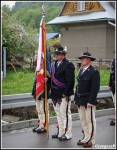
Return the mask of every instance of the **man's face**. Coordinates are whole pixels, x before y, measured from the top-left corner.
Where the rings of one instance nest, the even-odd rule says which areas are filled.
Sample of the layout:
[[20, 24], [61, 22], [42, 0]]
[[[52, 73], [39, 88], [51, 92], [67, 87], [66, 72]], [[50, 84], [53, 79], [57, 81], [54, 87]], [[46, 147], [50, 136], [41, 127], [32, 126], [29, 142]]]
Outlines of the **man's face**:
[[60, 61], [64, 59], [65, 55], [64, 57], [64, 54], [58, 53], [59, 54], [55, 54], [55, 56], [56, 60]]
[[91, 58], [86, 57], [82, 57], [81, 60], [82, 66], [84, 66], [84, 67], [89, 65], [91, 61]]

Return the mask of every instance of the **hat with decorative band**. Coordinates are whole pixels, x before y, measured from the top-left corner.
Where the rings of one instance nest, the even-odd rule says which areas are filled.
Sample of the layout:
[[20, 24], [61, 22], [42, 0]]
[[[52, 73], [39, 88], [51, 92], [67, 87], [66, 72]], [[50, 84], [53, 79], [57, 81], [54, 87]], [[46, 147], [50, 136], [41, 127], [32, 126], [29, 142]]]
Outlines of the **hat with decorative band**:
[[57, 46], [54, 52], [54, 54], [64, 54], [64, 56], [67, 52], [67, 47], [63, 48], [62, 46], [58, 46], [58, 48]]
[[86, 57], [91, 58], [91, 61], [94, 61], [96, 59], [94, 58], [93, 58], [89, 52], [86, 52], [82, 53], [83, 54], [79, 57], [78, 58], [78, 59], [82, 59], [82, 57]]

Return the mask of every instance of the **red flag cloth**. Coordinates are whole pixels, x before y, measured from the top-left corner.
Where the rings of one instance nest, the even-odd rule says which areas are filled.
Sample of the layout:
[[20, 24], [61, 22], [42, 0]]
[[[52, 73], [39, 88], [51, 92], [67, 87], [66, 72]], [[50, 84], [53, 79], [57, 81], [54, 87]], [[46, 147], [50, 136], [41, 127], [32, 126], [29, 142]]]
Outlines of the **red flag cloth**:
[[37, 100], [39, 96], [43, 93], [44, 89], [44, 59], [45, 45], [44, 47], [45, 41], [45, 37], [46, 33], [45, 28], [45, 23], [43, 19], [43, 17], [40, 23], [40, 32], [39, 36], [40, 34], [39, 41], [38, 54], [37, 58], [36, 71], [36, 98]]

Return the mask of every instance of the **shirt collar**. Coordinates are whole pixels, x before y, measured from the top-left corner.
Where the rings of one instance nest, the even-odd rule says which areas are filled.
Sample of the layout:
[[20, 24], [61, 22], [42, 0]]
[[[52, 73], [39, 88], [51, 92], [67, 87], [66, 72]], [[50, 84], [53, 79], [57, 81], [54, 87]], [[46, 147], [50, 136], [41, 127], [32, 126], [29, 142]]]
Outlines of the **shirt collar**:
[[90, 65], [86, 67], [83, 67], [84, 72]]

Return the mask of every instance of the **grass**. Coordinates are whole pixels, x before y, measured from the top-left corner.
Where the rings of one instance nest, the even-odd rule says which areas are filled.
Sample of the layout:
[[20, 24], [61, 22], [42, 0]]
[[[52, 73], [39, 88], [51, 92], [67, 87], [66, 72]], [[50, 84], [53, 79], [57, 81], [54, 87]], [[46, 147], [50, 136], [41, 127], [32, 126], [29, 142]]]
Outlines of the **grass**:
[[25, 70], [29, 71], [27, 73], [24, 69], [20, 68], [21, 69], [17, 69], [17, 73], [13, 70], [7, 70], [6, 73], [7, 74], [5, 78], [2, 81], [2, 95], [20, 94], [23, 93], [31, 93], [33, 85], [34, 80], [33, 79], [34, 75], [34, 71], [32, 71], [28, 68]]
[[56, 115], [55, 111], [53, 111], [49, 114], [49, 118], [50, 117], [56, 116]]
[[[7, 70], [6, 72], [6, 76], [7, 77], [3, 78], [2, 83], [2, 95], [4, 95], [19, 94], [24, 93], [31, 93], [32, 91], [33, 84], [34, 80], [33, 81], [34, 74], [34, 70], [33, 72], [30, 68], [26, 68], [26, 70], [22, 69], [24, 68], [20, 68], [15, 71], [13, 70]], [[100, 68], [99, 72], [100, 70], [100, 86], [108, 86], [110, 73], [110, 70], [103, 69], [102, 71]], [[78, 73], [78, 72], [76, 69], [75, 74], [75, 81]], [[76, 85], [75, 83], [74, 87], [75, 89], [75, 85]]]
[[100, 70], [100, 86], [108, 86], [109, 85], [110, 71], [111, 70], [102, 69], [104, 70]]

